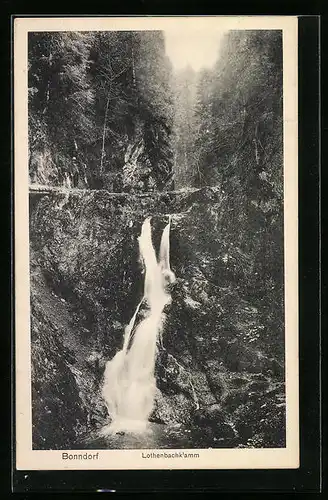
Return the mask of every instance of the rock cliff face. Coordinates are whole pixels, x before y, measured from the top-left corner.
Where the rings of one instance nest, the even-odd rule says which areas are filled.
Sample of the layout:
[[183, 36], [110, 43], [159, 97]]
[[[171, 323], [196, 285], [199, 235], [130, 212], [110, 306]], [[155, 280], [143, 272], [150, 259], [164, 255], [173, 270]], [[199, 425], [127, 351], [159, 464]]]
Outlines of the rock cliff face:
[[230, 194], [217, 187], [180, 192], [132, 194], [115, 194], [104, 191], [82, 191], [38, 193], [30, 193], [30, 228], [31, 280], [34, 448], [48, 449], [78, 446], [87, 434], [93, 433], [108, 421], [107, 411], [100, 395], [101, 383], [105, 364], [122, 346], [124, 327], [129, 321], [143, 293], [142, 267], [138, 259], [138, 237], [143, 220], [151, 214], [155, 246], [158, 250], [161, 232], [167, 220], [167, 214], [172, 214], [171, 231], [171, 266], [178, 279], [171, 287], [172, 304], [165, 309], [166, 320], [156, 362], [157, 396], [151, 421], [167, 429], [178, 428], [201, 433], [203, 446], [220, 447], [284, 447], [285, 435], [283, 281], [282, 243], [276, 235], [282, 234], [279, 219], [273, 217], [272, 212], [250, 202], [239, 207], [239, 225], [230, 222], [238, 216]]

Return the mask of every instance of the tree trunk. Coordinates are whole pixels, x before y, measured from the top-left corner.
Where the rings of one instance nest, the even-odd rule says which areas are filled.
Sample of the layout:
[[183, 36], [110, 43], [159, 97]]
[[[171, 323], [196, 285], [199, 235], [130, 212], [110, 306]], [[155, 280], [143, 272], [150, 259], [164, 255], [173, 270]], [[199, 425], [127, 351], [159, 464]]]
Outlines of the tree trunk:
[[103, 172], [103, 161], [105, 153], [105, 143], [106, 129], [108, 110], [110, 98], [110, 90], [109, 88], [108, 94], [105, 111], [104, 122], [103, 130], [102, 143], [101, 155], [100, 166], [100, 174], [104, 173]]

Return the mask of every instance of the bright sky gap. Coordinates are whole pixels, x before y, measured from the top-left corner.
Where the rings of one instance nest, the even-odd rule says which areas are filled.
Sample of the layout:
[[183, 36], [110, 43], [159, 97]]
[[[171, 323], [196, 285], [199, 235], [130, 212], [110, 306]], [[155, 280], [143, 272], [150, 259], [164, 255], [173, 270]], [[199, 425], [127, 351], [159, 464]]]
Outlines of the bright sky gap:
[[213, 66], [218, 57], [221, 42], [226, 31], [218, 29], [206, 30], [202, 28], [198, 30], [192, 29], [169, 29], [164, 31], [165, 37], [166, 52], [172, 63], [174, 69], [178, 70], [190, 65], [195, 71]]

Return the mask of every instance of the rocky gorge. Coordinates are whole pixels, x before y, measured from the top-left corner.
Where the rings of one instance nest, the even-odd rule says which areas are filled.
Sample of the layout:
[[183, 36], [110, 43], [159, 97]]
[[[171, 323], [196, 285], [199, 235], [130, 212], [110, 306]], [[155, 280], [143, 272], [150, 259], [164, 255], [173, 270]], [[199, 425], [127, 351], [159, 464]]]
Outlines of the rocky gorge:
[[[159, 240], [167, 215], [171, 213], [171, 265], [177, 279], [171, 286], [172, 303], [164, 310], [166, 319], [156, 361], [157, 392], [151, 422], [170, 437], [161, 440], [157, 447], [171, 447], [173, 428], [182, 443], [190, 431], [197, 445], [197, 432], [201, 437], [199, 447], [284, 447], [285, 432], [283, 282], [282, 242], [276, 239], [281, 233], [281, 221], [272, 209], [239, 197], [237, 208], [232, 194], [221, 186], [176, 191], [134, 194], [109, 192], [104, 190], [30, 190], [30, 257], [33, 410], [33, 442], [36, 449], [80, 448], [88, 436], [97, 439], [97, 432], [110, 419], [100, 392], [105, 363], [121, 348], [124, 329], [142, 296], [143, 270], [138, 258], [137, 238], [144, 218], [152, 215], [155, 247], [158, 251]], [[238, 232], [235, 223], [239, 217]]]
[[[284, 220], [282, 30], [234, 30], [226, 31], [219, 40], [215, 29], [212, 34], [213, 64], [193, 67], [193, 43], [201, 48], [204, 32], [179, 38], [172, 53], [168, 50], [170, 33], [162, 31], [29, 32], [28, 73], [30, 262], [33, 447], [37, 449], [213, 447], [222, 448], [285, 447]], [[100, 431], [112, 420], [102, 395], [106, 365], [122, 348], [124, 332], [139, 304], [137, 323], [148, 308], [143, 299], [145, 269], [139, 254], [138, 239], [143, 223], [151, 216], [152, 244], [158, 254], [164, 229], [170, 219], [169, 254], [171, 267], [176, 279], [169, 284], [171, 301], [162, 310], [165, 320], [157, 344], [155, 367], [156, 391], [153, 410], [149, 417], [149, 433], [138, 437], [123, 432], [106, 439]], [[185, 68], [176, 69], [174, 56], [185, 42]]]

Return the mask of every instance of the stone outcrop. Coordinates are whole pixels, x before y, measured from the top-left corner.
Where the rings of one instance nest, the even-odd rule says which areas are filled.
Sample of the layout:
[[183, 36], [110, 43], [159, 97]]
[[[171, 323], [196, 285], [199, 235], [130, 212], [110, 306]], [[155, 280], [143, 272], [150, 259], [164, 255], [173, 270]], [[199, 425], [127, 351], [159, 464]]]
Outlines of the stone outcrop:
[[156, 365], [157, 395], [151, 421], [162, 428], [180, 427], [201, 433], [204, 446], [237, 447], [284, 446], [284, 391], [283, 264], [279, 267], [279, 247], [282, 243], [271, 236], [280, 230], [268, 213], [250, 204], [240, 210], [244, 225], [232, 225], [230, 219], [233, 208], [230, 196], [217, 187], [177, 192], [132, 194], [85, 190], [36, 192], [30, 194], [30, 223], [33, 392], [34, 447], [39, 448], [74, 446], [86, 435], [94, 432], [108, 421], [107, 411], [99, 393], [105, 364], [122, 346], [124, 327], [129, 321], [143, 293], [143, 270], [139, 261], [137, 240], [143, 220], [151, 214], [155, 246], [158, 251], [161, 232], [167, 220], [167, 214], [171, 214], [171, 265], [178, 279], [171, 287], [172, 303], [165, 310], [166, 321], [159, 345]]

